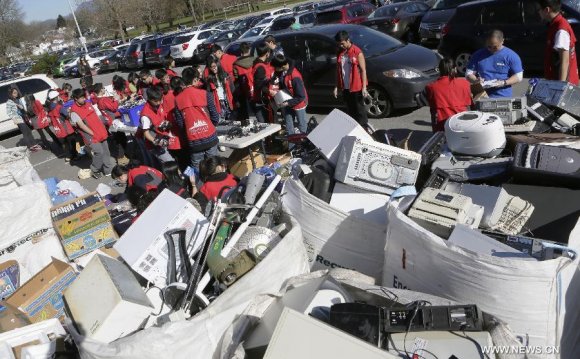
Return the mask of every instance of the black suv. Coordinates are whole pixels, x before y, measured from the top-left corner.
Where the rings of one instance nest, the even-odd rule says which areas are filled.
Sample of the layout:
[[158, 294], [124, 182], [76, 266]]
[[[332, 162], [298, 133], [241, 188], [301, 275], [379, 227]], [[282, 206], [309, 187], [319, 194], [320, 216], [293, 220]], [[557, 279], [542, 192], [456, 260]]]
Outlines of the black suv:
[[[524, 71], [536, 73], [543, 70], [544, 49], [547, 33], [547, 25], [543, 23], [538, 13], [538, 8], [534, 0], [485, 0], [484, 1], [467, 3], [458, 7], [454, 15], [442, 31], [442, 38], [438, 49], [440, 54], [446, 56], [454, 58], [459, 69], [463, 73], [472, 53], [485, 46], [485, 37], [487, 32], [494, 29], [498, 29], [503, 31], [505, 39], [504, 45], [516, 52], [522, 60]], [[580, 13], [577, 6], [571, 7], [566, 3], [570, 1], [563, 1], [562, 8], [565, 17], [570, 20], [571, 25], [576, 35], [580, 35]]]

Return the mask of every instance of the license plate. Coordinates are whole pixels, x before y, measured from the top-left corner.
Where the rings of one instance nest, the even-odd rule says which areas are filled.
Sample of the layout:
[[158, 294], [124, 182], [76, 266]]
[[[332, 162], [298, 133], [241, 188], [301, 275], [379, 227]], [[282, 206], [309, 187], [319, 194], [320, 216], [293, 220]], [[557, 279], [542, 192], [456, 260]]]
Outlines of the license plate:
[[371, 25], [371, 28], [378, 29], [378, 25]]

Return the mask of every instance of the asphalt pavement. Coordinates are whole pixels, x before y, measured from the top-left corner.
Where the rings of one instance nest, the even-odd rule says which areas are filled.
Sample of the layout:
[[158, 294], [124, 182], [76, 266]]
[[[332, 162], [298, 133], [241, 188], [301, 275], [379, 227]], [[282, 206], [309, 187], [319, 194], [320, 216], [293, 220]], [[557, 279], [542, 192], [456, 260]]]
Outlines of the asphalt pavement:
[[[410, 149], [418, 149], [431, 134], [430, 115], [428, 106], [417, 109], [400, 110], [395, 112], [387, 118], [369, 120], [376, 130], [381, 129], [388, 130], [390, 135], [399, 140], [409, 137]], [[88, 157], [83, 161], [71, 165], [65, 162], [56, 148], [53, 152], [44, 150], [35, 153], [31, 153], [30, 160], [41, 178], [57, 177], [61, 180], [65, 179], [78, 181], [89, 191], [94, 191], [99, 183], [104, 183], [111, 186], [114, 182], [109, 176], [98, 180], [93, 179], [79, 180], [77, 174], [80, 168], [88, 168], [90, 161]], [[9, 148], [21, 143], [22, 137], [18, 132], [11, 135], [0, 137], [0, 145]], [[126, 78], [129, 72], [115, 72], [94, 76], [94, 83], [100, 82], [106, 85], [110, 84], [114, 75], [118, 74]], [[319, 122], [333, 109], [327, 108], [312, 108], [308, 107], [308, 117], [315, 116]], [[526, 91], [528, 81], [526, 79], [514, 87], [514, 95], [522, 94]], [[74, 88], [79, 87], [79, 79], [54, 79], [60, 87], [65, 81], [71, 83]], [[177, 67], [176, 71], [180, 73], [182, 69]], [[39, 137], [35, 130], [35, 136]]]

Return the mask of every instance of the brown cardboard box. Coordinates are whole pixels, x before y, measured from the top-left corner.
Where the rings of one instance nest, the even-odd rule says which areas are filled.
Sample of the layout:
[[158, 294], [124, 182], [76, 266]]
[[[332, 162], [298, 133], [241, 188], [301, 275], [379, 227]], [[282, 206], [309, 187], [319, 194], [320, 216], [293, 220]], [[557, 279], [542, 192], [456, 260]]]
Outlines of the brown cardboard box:
[[13, 306], [5, 302], [0, 302], [0, 306], [4, 307], [0, 314], [0, 333], [6, 332], [32, 324], [26, 315], [19, 310]]
[[288, 163], [292, 158], [292, 157], [290, 153], [285, 153], [283, 154], [274, 154], [268, 155], [266, 156], [266, 160], [267, 164], [272, 164], [276, 162], [278, 162], [282, 165], [284, 165]]
[[[233, 151], [229, 159], [229, 163], [230, 173], [236, 177], [241, 178], [247, 175], [252, 172], [254, 168], [253, 169], [251, 158], [247, 149]], [[256, 169], [265, 165], [264, 156], [260, 153], [256, 151], [252, 151], [252, 156], [256, 164]]]
[[92, 193], [85, 196], [73, 200], [52, 208], [51, 213], [54, 226], [61, 240], [65, 252], [70, 259], [73, 260], [104, 246], [116, 242], [117, 235], [112, 226], [110, 216], [100, 196], [96, 193]]
[[76, 274], [71, 266], [64, 262], [53, 258], [52, 263], [47, 266], [25, 283], [8, 298], [6, 302], [22, 311], [30, 320], [33, 324], [51, 318], [61, 318], [64, 313], [64, 305], [62, 297], [63, 291], [76, 279]]

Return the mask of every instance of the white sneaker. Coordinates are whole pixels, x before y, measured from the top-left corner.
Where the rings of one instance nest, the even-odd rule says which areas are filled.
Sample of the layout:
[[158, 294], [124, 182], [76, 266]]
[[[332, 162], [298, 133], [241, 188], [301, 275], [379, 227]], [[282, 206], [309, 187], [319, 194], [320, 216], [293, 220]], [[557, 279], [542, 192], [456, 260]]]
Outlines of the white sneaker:
[[218, 146], [218, 151], [223, 152], [225, 152], [226, 151], [226, 147], [224, 146]]

